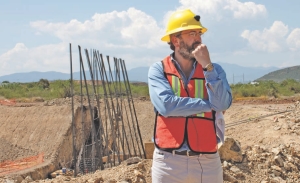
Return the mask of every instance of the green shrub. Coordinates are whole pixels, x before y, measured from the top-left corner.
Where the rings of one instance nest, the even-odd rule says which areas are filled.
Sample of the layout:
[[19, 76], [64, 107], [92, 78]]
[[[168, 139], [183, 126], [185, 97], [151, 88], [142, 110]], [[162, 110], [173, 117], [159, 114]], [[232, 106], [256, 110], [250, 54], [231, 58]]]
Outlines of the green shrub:
[[[60, 98], [71, 97], [71, 85], [70, 80], [58, 80], [50, 82], [45, 79], [40, 79], [39, 82], [23, 83], [11, 83], [4, 85], [0, 89], [0, 96], [10, 99], [11, 98], [25, 98], [40, 97], [44, 99], [44, 100], [48, 100], [56, 98]], [[104, 85], [99, 85], [95, 86], [95, 92], [94, 87], [89, 83], [86, 89], [85, 85], [81, 86], [79, 82], [73, 81], [73, 95], [81, 95], [81, 87], [82, 87], [82, 92], [84, 96], [88, 92], [90, 96], [97, 93], [100, 98], [104, 96], [105, 92], [107, 96], [111, 96], [114, 97], [122, 95], [127, 95], [126, 87], [124, 83], [115, 82], [113, 83], [106, 83], [104, 91]], [[144, 96], [148, 96], [148, 85], [136, 85], [130, 84], [131, 92], [132, 96], [137, 97]], [[129, 89], [127, 85], [127, 90]]]
[[300, 83], [295, 80], [291, 79], [287, 79], [279, 83], [272, 81], [260, 81], [259, 84], [255, 84], [255, 85], [249, 83], [247, 84], [243, 84], [239, 83], [231, 86], [232, 91], [233, 95], [234, 98], [241, 97], [257, 97], [266, 96], [273, 97], [277, 98], [281, 96], [290, 96], [300, 92]]
[[[25, 98], [40, 97], [46, 100], [57, 98], [71, 97], [71, 85], [70, 80], [58, 80], [50, 82], [47, 80], [42, 79], [38, 82], [24, 83], [8, 83], [0, 87], [0, 96], [10, 99], [11, 98]], [[239, 83], [231, 85], [232, 92], [233, 98], [246, 97], [259, 97], [268, 96], [277, 98], [283, 96], [291, 96], [295, 94], [300, 93], [300, 82], [292, 79], [288, 79], [279, 83], [272, 81], [262, 81], [254, 85], [249, 83], [245, 84]], [[84, 85], [81, 87], [79, 82], [73, 81], [73, 95], [81, 95], [81, 88], [84, 96], [88, 91], [89, 95], [99, 94], [97, 95], [101, 98], [106, 93], [107, 96], [113, 95], [112, 97], [119, 97], [127, 94], [129, 87], [122, 82], [106, 83], [104, 89], [104, 85], [96, 85], [95, 88], [90, 84], [87, 85], [87, 89]], [[148, 84], [130, 83], [131, 93], [133, 97], [149, 97]]]

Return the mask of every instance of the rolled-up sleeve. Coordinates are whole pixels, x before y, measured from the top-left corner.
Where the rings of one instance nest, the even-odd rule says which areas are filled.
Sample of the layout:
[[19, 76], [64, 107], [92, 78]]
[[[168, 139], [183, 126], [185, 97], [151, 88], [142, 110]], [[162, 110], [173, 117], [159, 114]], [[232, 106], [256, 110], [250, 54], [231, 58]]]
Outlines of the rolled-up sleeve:
[[218, 64], [214, 63], [214, 70], [210, 72], [207, 71], [203, 73], [205, 74], [207, 88], [209, 99], [210, 104], [212, 109], [216, 111], [223, 111], [229, 108], [232, 102], [232, 95], [230, 87], [226, 77], [226, 74], [222, 67]]

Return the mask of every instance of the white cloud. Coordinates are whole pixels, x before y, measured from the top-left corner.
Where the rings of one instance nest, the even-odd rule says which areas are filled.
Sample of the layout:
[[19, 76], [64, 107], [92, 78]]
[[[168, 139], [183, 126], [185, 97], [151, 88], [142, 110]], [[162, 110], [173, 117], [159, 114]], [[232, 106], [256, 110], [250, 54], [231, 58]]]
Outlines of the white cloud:
[[[73, 51], [73, 59], [77, 66], [78, 56], [78, 50], [77, 45], [81, 45], [83, 49], [88, 48], [93, 48], [99, 50], [104, 56], [109, 55], [113, 57], [121, 58], [125, 60], [127, 69], [143, 66], [149, 66], [154, 62], [159, 61], [171, 51], [167, 45], [159, 40], [164, 33], [164, 30], [153, 17], [141, 11], [134, 8], [130, 8], [124, 11], [114, 11], [106, 13], [96, 13], [90, 19], [83, 21], [74, 19], [66, 22], [34, 21], [30, 23], [31, 27], [36, 31], [36, 37], [40, 38], [46, 35], [50, 35], [59, 39], [61, 43], [55, 44], [47, 44], [30, 48], [23, 43], [19, 43], [13, 48], [0, 56], [0, 65], [1, 75], [18, 72], [39, 71], [56, 71], [68, 73], [70, 69], [69, 66], [69, 43], [72, 43]], [[190, 8], [193, 12], [198, 13], [203, 17], [204, 25], [208, 27], [209, 33], [204, 38], [211, 48], [216, 45], [215, 49], [210, 49], [210, 53], [214, 60], [224, 61], [241, 65], [255, 65], [259, 66], [263, 64], [270, 65], [275, 65], [283, 64], [282, 58], [278, 56], [280, 51], [286, 51], [285, 54], [289, 55], [289, 50], [296, 51], [300, 49], [300, 29], [296, 28], [290, 32], [287, 25], [279, 21], [275, 21], [271, 27], [260, 30], [245, 30], [240, 36], [237, 32], [252, 19], [266, 17], [267, 11], [264, 5], [256, 4], [253, 2], [241, 2], [237, 0], [180, 0], [181, 6], [177, 9]], [[299, 56], [294, 52], [295, 56], [290, 58], [290, 62], [284, 61], [285, 65], [293, 65]], [[247, 40], [252, 50], [239, 45], [244, 44], [241, 40], [239, 36]], [[165, 26], [172, 10], [165, 15], [163, 27]], [[220, 35], [220, 29], [227, 25], [227, 21], [231, 23], [231, 29], [222, 29]], [[267, 52], [278, 53], [276, 61], [269, 59], [274, 57]], [[223, 43], [230, 43], [229, 48], [224, 50]], [[262, 56], [268, 63], [262, 63], [260, 59]], [[257, 52], [253, 52], [253, 49], [260, 52], [258, 57]], [[239, 21], [242, 19], [248, 19], [249, 21]], [[230, 46], [236, 43], [236, 46]], [[218, 20], [225, 20], [221, 22]]]
[[[119, 12], [115, 11], [108, 13], [100, 14], [96, 13], [91, 19], [83, 22], [74, 19], [67, 23], [61, 22], [57, 22], [37, 21], [29, 23], [36, 31], [36, 35], [45, 34], [49, 34], [60, 39], [62, 43], [56, 44], [38, 46], [33, 48], [28, 48], [22, 43], [17, 44], [14, 48], [0, 56], [1, 63], [0, 64], [1, 74], [9, 74], [13, 72], [24, 72], [37, 70], [40, 71], [50, 71], [69, 72], [69, 43], [72, 43], [72, 49], [77, 53], [72, 55], [74, 60], [78, 59], [78, 49], [77, 45], [81, 45], [82, 49], [82, 55], [86, 60], [84, 49], [98, 49], [104, 56], [108, 55], [112, 57], [121, 58], [126, 62], [127, 69], [142, 66], [150, 66], [153, 62], [161, 60], [165, 55], [169, 53], [169, 49], [166, 43], [161, 42], [160, 39], [163, 34], [163, 30], [159, 27], [154, 19], [150, 16], [141, 11], [134, 8], [129, 8], [128, 10]], [[73, 70], [79, 70], [79, 66]], [[14, 68], [11, 67], [14, 64]]]
[[2, 59], [7, 59], [13, 57], [13, 55], [22, 52], [20, 53], [25, 52], [29, 49], [22, 43], [17, 43], [14, 48], [8, 51], [2, 55], [1, 56]]
[[259, 51], [276, 52], [281, 51], [286, 48], [285, 37], [287, 35], [288, 31], [288, 26], [283, 24], [283, 22], [279, 21], [275, 21], [272, 26], [268, 29], [265, 28], [263, 31], [256, 30], [252, 31], [248, 30], [242, 31], [244, 32], [240, 35], [245, 39], [247, 39], [252, 49]]
[[159, 37], [163, 34], [163, 30], [159, 27], [154, 19], [150, 16], [141, 11], [134, 8], [129, 8], [128, 10], [119, 12], [115, 11], [109, 13], [101, 14], [96, 13], [91, 20], [87, 20], [83, 22], [74, 19], [67, 23], [54, 23], [42, 21], [31, 22], [31, 26], [41, 32], [44, 32], [52, 34], [65, 42], [76, 41], [83, 43], [88, 43], [96, 46], [100, 44], [110, 47], [116, 47], [118, 48], [123, 47], [127, 48], [130, 47], [134, 48], [136, 47], [153, 48], [161, 44]]
[[226, 4], [226, 0], [203, 0], [199, 2], [198, 0], [180, 0], [181, 5], [182, 3], [182, 7], [180, 7], [180, 9], [185, 8], [190, 8], [193, 10], [197, 10], [201, 12], [202, 13], [209, 14], [213, 14], [218, 13], [221, 8]]
[[67, 54], [68, 52], [68, 45], [63, 44], [49, 45], [45, 45], [34, 48], [28, 48], [22, 43], [17, 43], [14, 48], [5, 53], [0, 56], [0, 69], [2, 72], [2, 74], [8, 74], [16, 72], [42, 71], [54, 71], [67, 72], [66, 68], [70, 67], [68, 62], [69, 58]]
[[300, 50], [300, 28], [297, 28], [293, 30], [290, 34], [287, 39], [287, 44], [289, 45], [290, 49], [290, 50], [295, 51]]
[[249, 52], [244, 51], [246, 52], [237, 53], [233, 54], [230, 52], [219, 54], [218, 55], [212, 54], [211, 56], [213, 61], [235, 64], [240, 65], [246, 67], [271, 67], [271, 66], [280, 68], [285, 67], [299, 65], [299, 62], [300, 54], [297, 54], [297, 52], [292, 53], [290, 52], [275, 52], [271, 54], [267, 52], [255, 52], [247, 51]]
[[255, 2], [245, 2], [243, 3], [236, 0], [228, 0], [228, 5], [225, 6], [224, 9], [228, 9], [232, 11], [234, 15], [234, 18], [241, 19], [255, 18], [257, 17], [266, 16], [267, 12], [267, 11], [264, 5], [258, 4], [253, 3]]
[[182, 5], [179, 9], [188, 8], [192, 7], [192, 11], [199, 12], [202, 16], [202, 14], [213, 19], [220, 20], [224, 18], [228, 13], [232, 13], [233, 17], [237, 19], [241, 19], [258, 18], [265, 17], [267, 13], [267, 11], [264, 5], [258, 4], [253, 3], [255, 2], [245, 2], [243, 3], [237, 0], [200, 0], [202, 1], [196, 0], [179, 0]]
[[[17, 43], [14, 48], [1, 55], [0, 56], [0, 69], [2, 73], [4, 73], [21, 68], [22, 61], [26, 61], [27, 60], [27, 56], [26, 53], [28, 52], [28, 48], [22, 43]], [[13, 60], [20, 55], [22, 55], [25, 57], [18, 58], [16, 61], [20, 64], [13, 63], [12, 60]]]

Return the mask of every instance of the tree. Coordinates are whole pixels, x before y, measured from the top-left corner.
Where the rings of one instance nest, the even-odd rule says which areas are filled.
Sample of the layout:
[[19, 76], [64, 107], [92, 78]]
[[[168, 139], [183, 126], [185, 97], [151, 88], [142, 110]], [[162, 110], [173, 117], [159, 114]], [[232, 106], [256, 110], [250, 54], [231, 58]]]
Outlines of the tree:
[[50, 84], [48, 80], [46, 79], [40, 79], [38, 83], [39, 83], [39, 85], [43, 87], [43, 89], [49, 88]]

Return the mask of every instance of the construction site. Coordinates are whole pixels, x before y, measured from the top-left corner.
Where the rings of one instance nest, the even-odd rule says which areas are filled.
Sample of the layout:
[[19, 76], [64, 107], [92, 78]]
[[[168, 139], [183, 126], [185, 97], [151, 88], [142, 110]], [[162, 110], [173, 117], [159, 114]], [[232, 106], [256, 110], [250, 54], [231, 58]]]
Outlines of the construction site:
[[[70, 182], [78, 183], [87, 182], [99, 183], [104, 182], [124, 183], [139, 182], [151, 183], [151, 175], [152, 155], [154, 146], [151, 141], [153, 134], [155, 114], [151, 102], [147, 97], [132, 97], [129, 81], [127, 76], [125, 62], [121, 59], [107, 57], [105, 58], [96, 50], [82, 52], [79, 46], [79, 61], [81, 72], [81, 79], [74, 82], [71, 75], [70, 97], [61, 98], [45, 101], [38, 99], [27, 103], [0, 98], [0, 183], [12, 183], [45, 182], [49, 183]], [[287, 182], [300, 182], [300, 138], [300, 107], [299, 96], [295, 97], [235, 100], [224, 116], [226, 124], [225, 142], [219, 149], [223, 170], [224, 182], [274, 183]], [[73, 86], [75, 82], [80, 83], [79, 92], [73, 93]], [[70, 56], [71, 74], [73, 64], [70, 44]]]
[[[2, 132], [7, 132], [0, 135], [1, 142], [0, 165], [0, 176], [5, 176], [9, 175], [19, 180], [24, 179], [27, 175], [31, 176], [33, 180], [52, 178], [50, 174], [56, 170], [71, 170], [73, 176], [80, 174], [86, 174], [118, 165], [123, 161], [131, 157], [135, 157], [146, 158], [146, 155], [139, 126], [126, 68], [124, 60], [115, 58], [110, 59], [108, 55], [105, 60], [98, 50], [93, 50], [89, 53], [87, 49], [81, 52], [81, 47], [78, 46], [79, 52], [80, 80], [74, 81], [72, 77], [72, 48], [70, 43], [70, 62], [71, 74], [70, 91], [71, 97], [64, 99], [57, 99], [65, 101], [62, 105], [56, 102], [50, 101], [39, 103], [17, 103], [15, 99], [10, 100], [6, 99], [0, 100], [0, 110], [1, 128]], [[75, 93], [73, 86], [74, 82], [80, 83], [80, 92]], [[11, 116], [12, 108], [15, 114]]]

